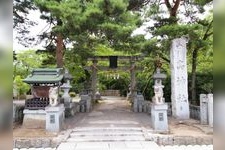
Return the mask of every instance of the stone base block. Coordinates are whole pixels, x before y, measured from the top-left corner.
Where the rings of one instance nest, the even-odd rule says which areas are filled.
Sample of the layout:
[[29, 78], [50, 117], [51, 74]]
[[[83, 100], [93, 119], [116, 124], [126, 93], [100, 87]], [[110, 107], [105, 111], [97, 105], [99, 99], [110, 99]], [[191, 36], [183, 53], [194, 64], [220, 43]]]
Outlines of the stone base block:
[[45, 129], [46, 121], [46, 114], [45, 110], [32, 110], [24, 109], [23, 113], [24, 115], [23, 122], [23, 126], [24, 128], [37, 129]]
[[168, 132], [168, 122], [167, 113], [168, 105], [166, 104], [152, 104], [151, 109], [151, 118], [153, 129], [157, 132]]
[[65, 108], [63, 104], [60, 104], [54, 107], [49, 106], [45, 108], [46, 114], [46, 130], [50, 132], [58, 132], [62, 129], [65, 116], [64, 112], [65, 110]]
[[81, 99], [79, 103], [80, 107], [80, 112], [90, 112], [92, 109], [92, 103], [93, 105], [94, 101], [92, 101], [90, 96], [88, 95], [81, 95]]
[[67, 117], [74, 116], [77, 111], [76, 107], [76, 103], [75, 102], [72, 102], [68, 103], [64, 103], [65, 109], [65, 117]]

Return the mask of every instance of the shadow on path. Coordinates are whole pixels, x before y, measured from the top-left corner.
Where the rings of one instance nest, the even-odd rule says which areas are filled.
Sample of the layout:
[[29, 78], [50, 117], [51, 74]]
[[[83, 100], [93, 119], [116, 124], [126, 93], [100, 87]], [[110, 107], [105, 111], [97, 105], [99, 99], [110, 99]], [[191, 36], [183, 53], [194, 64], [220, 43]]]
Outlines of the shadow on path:
[[109, 97], [102, 97], [104, 98], [98, 102], [94, 107], [94, 109], [89, 113], [78, 113], [73, 117], [66, 119], [66, 128], [68, 129], [78, 127], [144, 127], [148, 129], [152, 128], [151, 127], [151, 122], [150, 115], [146, 113], [135, 113], [131, 110], [131, 106], [130, 104], [125, 98], [121, 97], [111, 97], [107, 96]]

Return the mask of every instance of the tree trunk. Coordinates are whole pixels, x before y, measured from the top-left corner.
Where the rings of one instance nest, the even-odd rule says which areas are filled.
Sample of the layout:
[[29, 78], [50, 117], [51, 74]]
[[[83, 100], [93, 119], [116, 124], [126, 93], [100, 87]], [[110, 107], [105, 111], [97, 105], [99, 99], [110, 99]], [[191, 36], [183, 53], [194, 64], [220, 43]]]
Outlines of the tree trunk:
[[197, 104], [196, 93], [196, 73], [197, 63], [198, 49], [194, 49], [192, 57], [192, 65], [191, 80], [191, 103], [195, 105]]
[[180, 5], [181, 0], [174, 0], [173, 3], [174, 3], [173, 8], [169, 0], [165, 0], [165, 4], [170, 13], [170, 17], [172, 17], [176, 18], [178, 9]]
[[[56, 38], [56, 60], [57, 68], [63, 68], [63, 52], [64, 46], [62, 33], [58, 32]], [[62, 22], [60, 19], [57, 19], [57, 26], [62, 26], [63, 23]]]
[[56, 53], [56, 60], [57, 68], [62, 68], [63, 66], [63, 38], [61, 34], [59, 33], [58, 33], [57, 38], [56, 42], [57, 40]]

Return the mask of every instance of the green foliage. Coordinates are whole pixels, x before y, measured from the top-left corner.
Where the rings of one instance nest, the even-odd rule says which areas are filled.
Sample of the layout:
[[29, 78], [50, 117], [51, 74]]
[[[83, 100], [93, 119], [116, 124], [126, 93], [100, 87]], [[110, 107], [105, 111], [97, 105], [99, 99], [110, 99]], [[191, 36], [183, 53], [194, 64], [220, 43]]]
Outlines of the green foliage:
[[[98, 78], [99, 86], [98, 85], [99, 90], [104, 90], [108, 89], [115, 90], [120, 90], [120, 94], [123, 96], [126, 96], [127, 92], [128, 94], [128, 89], [130, 81], [129, 73], [125, 72], [115, 72], [111, 71], [113, 72], [108, 72], [106, 73], [102, 72], [98, 74]], [[116, 77], [119, 73], [119, 79], [114, 79], [114, 74]]]
[[[36, 5], [42, 13], [41, 18], [54, 25], [50, 34], [46, 33], [42, 36], [51, 35], [51, 37], [47, 36], [51, 41], [47, 49], [55, 52], [56, 47], [54, 41], [55, 36], [59, 33], [63, 35], [64, 41], [72, 43], [72, 48], [67, 48], [64, 54], [64, 62], [65, 66], [70, 72], [74, 78], [72, 82], [73, 90], [77, 93], [90, 86], [90, 73], [83, 69], [88, 63], [87, 58], [94, 55], [100, 56], [107, 55], [135, 55], [143, 53], [146, 58], [140, 61], [136, 65], [143, 66], [143, 70], [137, 73], [138, 90], [144, 94], [149, 101], [153, 95], [152, 85], [154, 80], [151, 78], [155, 70], [154, 61], [156, 56], [159, 55], [163, 62], [163, 66], [162, 70], [169, 76], [164, 82], [165, 86], [164, 90], [166, 101], [170, 101], [170, 80], [169, 51], [172, 39], [186, 35], [190, 38], [188, 45], [188, 71], [190, 75], [193, 59], [193, 55], [194, 51], [198, 50], [197, 57], [197, 95], [201, 92], [208, 92], [212, 91], [212, 81], [211, 77], [213, 65], [212, 64], [213, 56], [212, 39], [212, 15], [201, 19], [196, 17], [198, 12], [203, 12], [201, 8], [213, 0], [203, 0], [183, 1], [179, 7], [176, 16], [171, 16], [170, 11], [165, 11], [162, 7], [161, 1], [137, 0], [47, 0], [35, 0]], [[44, 56], [33, 54], [32, 51], [17, 57], [15, 75], [20, 75], [23, 77], [27, 75], [31, 68], [40, 67], [44, 65], [40, 62], [44, 62], [46, 68], [48, 64], [56, 62], [54, 57], [47, 55], [48, 59]], [[109, 89], [119, 89], [122, 95], [126, 94], [130, 81], [129, 73], [123, 72], [119, 72], [120, 78], [116, 80], [105, 76], [106, 73], [99, 72], [99, 82], [98, 87], [100, 90]], [[133, 31], [142, 24], [141, 17], [147, 17], [143, 19], [150, 20], [155, 23], [148, 31], [153, 37], [147, 41], [143, 36], [132, 36]], [[102, 62], [98, 65], [108, 65], [108, 62]], [[128, 62], [123, 62], [118, 65], [130, 64]], [[182, 12], [181, 7], [185, 7], [186, 12]], [[185, 15], [185, 19], [180, 18], [181, 15]], [[143, 13], [136, 11], [142, 9]], [[176, 1], [171, 1], [172, 5]], [[189, 80], [191, 79], [189, 74]]]
[[20, 75], [23, 79], [24, 78], [30, 73], [32, 69], [37, 68], [43, 67], [42, 66], [42, 62], [47, 58], [47, 54], [37, 54], [36, 51], [32, 50], [25, 50], [27, 51], [23, 51], [17, 54], [16, 57], [17, 58], [14, 62], [14, 76]]
[[20, 75], [17, 75], [14, 80], [14, 84], [19, 95], [19, 96], [27, 94], [26, 93], [26, 91], [27, 93], [30, 88], [28, 84], [24, 83]]

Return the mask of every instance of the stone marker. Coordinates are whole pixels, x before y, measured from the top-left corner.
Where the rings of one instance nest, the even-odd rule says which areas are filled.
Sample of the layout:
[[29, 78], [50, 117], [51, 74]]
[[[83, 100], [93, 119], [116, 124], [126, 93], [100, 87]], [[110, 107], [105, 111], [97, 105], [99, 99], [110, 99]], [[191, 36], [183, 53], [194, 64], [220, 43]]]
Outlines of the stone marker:
[[208, 124], [208, 99], [206, 94], [200, 94], [200, 120], [201, 124], [206, 125]]
[[187, 51], [186, 47], [187, 39], [184, 37], [173, 39], [170, 51], [170, 55], [171, 75], [171, 92], [172, 110], [173, 116], [178, 119], [188, 119], [190, 118], [190, 114], [188, 96], [188, 89], [187, 70], [187, 64], [186, 55]]
[[213, 127], [213, 94], [208, 94], [208, 114], [209, 126], [212, 127]]

